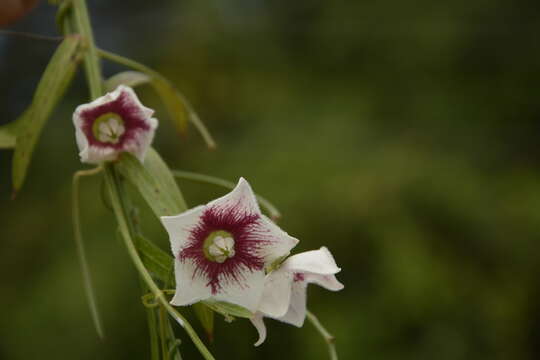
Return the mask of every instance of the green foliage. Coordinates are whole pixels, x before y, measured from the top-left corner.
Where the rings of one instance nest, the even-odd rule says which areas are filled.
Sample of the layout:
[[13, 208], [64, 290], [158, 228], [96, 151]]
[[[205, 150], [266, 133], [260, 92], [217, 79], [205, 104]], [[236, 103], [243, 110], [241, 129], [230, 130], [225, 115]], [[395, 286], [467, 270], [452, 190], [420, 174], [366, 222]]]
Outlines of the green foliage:
[[13, 188], [15, 192], [21, 188], [24, 182], [29, 164], [37, 141], [45, 124], [55, 107], [62, 97], [66, 89], [69, 85], [80, 60], [80, 37], [76, 36], [68, 36], [62, 42], [51, 59], [40, 81], [36, 90], [31, 104], [25, 111], [16, 121], [16, 144], [13, 159], [13, 167], [12, 172]]
[[0, 127], [0, 149], [14, 148], [16, 143], [16, 133], [14, 129], [13, 128], [12, 124], [8, 124]]
[[135, 87], [144, 84], [149, 83], [152, 79], [147, 75], [137, 71], [125, 71], [116, 74], [107, 79], [104, 84], [105, 90], [109, 92], [114, 90], [120, 85], [125, 85], [131, 87]]
[[170, 173], [165, 164], [156, 152], [150, 149], [146, 157], [144, 166], [137, 158], [128, 153], [122, 154], [116, 165], [118, 170], [131, 184], [135, 186], [157, 217], [171, 215], [176, 215], [185, 209], [183, 198]]

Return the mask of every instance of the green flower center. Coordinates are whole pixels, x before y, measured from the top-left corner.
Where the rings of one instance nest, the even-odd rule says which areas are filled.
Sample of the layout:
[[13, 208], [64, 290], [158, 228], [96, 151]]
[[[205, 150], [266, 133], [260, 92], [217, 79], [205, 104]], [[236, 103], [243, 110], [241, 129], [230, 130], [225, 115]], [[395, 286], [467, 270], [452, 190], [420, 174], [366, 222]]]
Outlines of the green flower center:
[[93, 133], [95, 138], [99, 141], [104, 143], [108, 143], [115, 144], [119, 142], [121, 136], [124, 134], [125, 130], [124, 122], [121, 116], [115, 113], [110, 112], [100, 115], [94, 122], [92, 128]]
[[205, 257], [209, 260], [215, 262], [221, 263], [225, 262], [228, 258], [232, 258], [235, 254], [235, 247], [234, 249], [235, 242], [232, 234], [226, 231], [220, 230], [211, 233], [205, 240], [203, 244], [203, 249]]

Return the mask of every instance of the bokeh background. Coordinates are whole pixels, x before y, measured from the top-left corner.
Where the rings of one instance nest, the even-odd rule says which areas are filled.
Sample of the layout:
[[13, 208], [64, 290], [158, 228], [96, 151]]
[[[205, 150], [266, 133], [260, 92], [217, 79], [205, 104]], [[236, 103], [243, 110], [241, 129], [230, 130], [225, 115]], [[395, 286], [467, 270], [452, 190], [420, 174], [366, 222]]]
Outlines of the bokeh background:
[[[166, 75], [189, 98], [220, 144], [216, 151], [208, 151], [193, 128], [187, 138], [177, 137], [158, 98], [147, 87], [137, 90], [145, 103], [155, 109], [161, 122], [155, 145], [172, 168], [196, 171], [234, 180], [244, 175], [258, 192], [271, 199], [283, 211], [282, 227], [302, 240], [297, 251], [329, 246], [343, 270], [339, 278], [347, 287], [339, 294], [311, 286], [308, 305], [336, 337], [341, 359], [538, 359], [540, 355], [540, 264], [539, 257], [540, 183], [539, 148], [540, 114], [540, 14], [537, 2], [529, 1], [321, 1], [215, 0], [123, 1], [89, 0], [98, 45], [150, 65]], [[73, 108], [88, 99], [82, 71], [47, 125], [35, 153], [27, 184], [16, 200], [10, 201], [10, 151], [0, 151], [0, 359], [148, 359], [149, 350], [144, 310], [140, 302], [137, 276], [121, 242], [115, 237], [114, 220], [100, 199], [100, 180], [83, 181], [83, 227], [107, 338], [102, 342], [97, 339], [85, 301], [70, 223], [71, 174], [80, 168], [71, 120]], [[325, 344], [309, 323], [301, 329], [269, 320], [269, 336], [263, 347], [253, 348], [257, 333], [246, 320], [228, 324], [218, 318], [212, 351], [221, 359], [327, 359]], [[0, 34], [0, 124], [14, 120], [29, 103], [34, 89], [56, 43]], [[43, 1], [33, 12], [9, 29], [55, 36], [54, 8]], [[197, 205], [224, 193], [223, 189], [180, 181], [189, 204]], [[148, 212], [147, 235], [166, 250], [168, 238]], [[179, 329], [185, 359], [199, 358], [185, 334]], [[123, 68], [104, 62], [107, 76]]]

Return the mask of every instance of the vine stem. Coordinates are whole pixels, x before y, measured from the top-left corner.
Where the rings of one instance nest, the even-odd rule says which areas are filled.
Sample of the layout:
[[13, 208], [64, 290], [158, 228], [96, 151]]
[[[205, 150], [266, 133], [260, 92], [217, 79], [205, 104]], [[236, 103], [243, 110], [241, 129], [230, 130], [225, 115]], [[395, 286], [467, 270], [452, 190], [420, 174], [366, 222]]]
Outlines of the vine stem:
[[330, 358], [332, 360], [338, 360], [337, 352], [335, 345], [335, 337], [331, 334], [326, 329], [321, 323], [315, 315], [309, 311], [307, 311], [307, 317], [308, 319], [322, 336], [327, 344], [329, 352]]
[[97, 306], [96, 297], [93, 289], [91, 276], [84, 246], [80, 221], [79, 188], [81, 177], [89, 176], [98, 174], [103, 169], [100, 167], [96, 167], [92, 169], [78, 171], [74, 174], [72, 182], [72, 217], [75, 242], [83, 279], [84, 289], [88, 302], [94, 324], [99, 337], [103, 340], [104, 334], [101, 318]]
[[151, 292], [153, 293], [155, 298], [176, 321], [183, 327], [205, 359], [210, 360], [216, 360], [209, 351], [191, 326], [181, 314], [169, 304], [163, 293], [158, 287], [145, 267], [133, 243], [129, 229], [128, 222], [123, 203], [119, 195], [119, 191], [120, 184], [116, 173], [112, 163], [105, 166], [105, 178], [110, 194], [111, 203], [118, 222], [120, 232], [124, 241], [125, 245], [132, 260], [139, 273]]
[[[120, 185], [113, 164], [108, 163], [104, 167], [105, 180], [110, 194], [111, 203], [119, 226], [119, 229], [129, 254], [142, 279], [149, 289], [154, 295], [156, 299], [167, 311], [186, 331], [202, 355], [207, 360], [216, 360], [184, 317], [170, 305], [164, 295], [155, 283], [145, 267], [136, 249], [131, 236], [131, 230], [132, 225], [126, 213], [125, 205], [120, 195], [121, 191]], [[86, 39], [87, 51], [85, 55], [85, 67], [92, 100], [102, 95], [103, 91], [101, 71], [96, 47], [94, 42], [92, 30], [85, 0], [72, 0], [73, 12], [74, 20], [77, 31]]]
[[85, 68], [87, 79], [89, 84], [91, 100], [97, 98], [103, 94], [103, 89], [101, 71], [99, 62], [99, 58], [95, 44], [92, 30], [85, 0], [71, 0], [73, 8], [74, 20], [78, 31], [84, 38], [86, 42], [86, 53], [84, 57]]
[[[176, 170], [171, 170], [174, 177], [200, 183], [205, 183], [223, 187], [228, 189], [232, 189], [237, 185], [232, 182], [216, 177], [192, 172]], [[259, 195], [255, 194], [256, 197], [261, 206], [266, 209], [266, 210], [272, 219], [275, 220], [279, 219], [281, 215], [280, 211], [267, 199]]]

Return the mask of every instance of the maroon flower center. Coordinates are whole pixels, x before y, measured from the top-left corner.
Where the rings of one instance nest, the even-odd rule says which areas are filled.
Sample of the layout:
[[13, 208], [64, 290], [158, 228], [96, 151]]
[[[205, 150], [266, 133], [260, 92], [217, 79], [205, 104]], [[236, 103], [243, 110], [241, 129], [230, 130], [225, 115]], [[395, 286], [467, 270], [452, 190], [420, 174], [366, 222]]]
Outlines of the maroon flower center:
[[190, 260], [195, 264], [196, 268], [193, 276], [202, 275], [207, 279], [207, 284], [211, 289], [213, 295], [219, 292], [225, 284], [235, 283], [243, 288], [249, 286], [245, 280], [245, 272], [261, 271], [264, 267], [264, 260], [259, 254], [259, 249], [269, 242], [258, 229], [260, 217], [259, 215], [247, 214], [241, 210], [241, 206], [238, 204], [234, 206], [224, 208], [213, 206], [204, 211], [198, 223], [191, 229], [186, 248], [182, 249], [178, 255], [178, 259], [182, 262]]
[[146, 121], [145, 115], [141, 108], [130, 97], [128, 93], [123, 92], [114, 100], [82, 111], [80, 115], [82, 119], [82, 130], [86, 137], [90, 145], [94, 146], [121, 149], [126, 142], [135, 138], [138, 131], [148, 131], [150, 128]]

